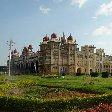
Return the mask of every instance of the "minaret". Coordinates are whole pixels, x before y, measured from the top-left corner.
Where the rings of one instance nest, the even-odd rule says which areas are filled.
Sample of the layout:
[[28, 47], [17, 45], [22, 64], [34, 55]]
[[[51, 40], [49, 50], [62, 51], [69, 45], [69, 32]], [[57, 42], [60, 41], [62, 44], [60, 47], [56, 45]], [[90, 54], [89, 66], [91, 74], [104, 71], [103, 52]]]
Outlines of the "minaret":
[[63, 31], [63, 36], [65, 39], [65, 35]]
[[61, 38], [61, 45], [63, 45], [66, 41], [64, 32], [63, 31], [63, 36]]

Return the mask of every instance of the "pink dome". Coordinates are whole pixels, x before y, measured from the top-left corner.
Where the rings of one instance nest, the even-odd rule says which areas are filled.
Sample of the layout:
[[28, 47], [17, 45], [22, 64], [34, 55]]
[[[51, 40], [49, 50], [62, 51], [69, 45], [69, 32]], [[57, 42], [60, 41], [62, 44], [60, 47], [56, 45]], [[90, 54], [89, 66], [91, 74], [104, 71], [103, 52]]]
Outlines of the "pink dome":
[[46, 35], [43, 39], [43, 41], [48, 41], [50, 39], [47, 37], [47, 33]]
[[73, 38], [70, 33], [70, 36], [66, 39], [69, 40], [73, 40]]
[[57, 38], [57, 36], [54, 32], [51, 36], [51, 38]]
[[32, 45], [30, 44], [28, 48], [31, 49], [32, 49]]

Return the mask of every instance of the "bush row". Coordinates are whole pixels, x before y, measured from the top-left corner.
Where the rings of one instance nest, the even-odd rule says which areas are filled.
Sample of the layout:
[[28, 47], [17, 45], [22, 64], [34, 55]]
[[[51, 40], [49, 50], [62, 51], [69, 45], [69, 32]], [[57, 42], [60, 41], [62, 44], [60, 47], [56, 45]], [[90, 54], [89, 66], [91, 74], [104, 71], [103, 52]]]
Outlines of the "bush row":
[[[109, 73], [107, 72], [102, 72], [102, 78], [108, 78], [109, 77]], [[92, 72], [90, 73], [91, 77], [98, 77], [99, 75], [99, 73], [97, 72]]]
[[76, 73], [76, 76], [81, 76], [85, 75], [85, 73]]
[[[109, 77], [109, 73], [107, 72], [102, 72], [102, 78], [108, 78]], [[99, 75], [99, 73], [97, 72], [91, 72], [90, 75], [92, 77], [98, 77]], [[85, 73], [76, 73], [76, 76], [81, 76], [85, 75]], [[111, 75], [112, 77], [112, 72]]]
[[38, 83], [38, 81], [36, 80], [23, 80], [25, 81], [20, 81], [13, 83], [9, 83], [2, 85], [0, 85], [0, 89], [2, 90], [11, 89], [18, 88], [29, 87], [35, 85], [39, 84]]
[[27, 98], [10, 96], [0, 95], [0, 111], [15, 111], [30, 112], [34, 111], [39, 112], [46, 112], [51, 111], [56, 112], [66, 110], [79, 109], [83, 109], [92, 107], [99, 104], [100, 103], [112, 103], [112, 95], [110, 94], [106, 95], [105, 93], [105, 95], [101, 95], [92, 97], [88, 97], [80, 98], [81, 97], [69, 98], [58, 99], [46, 100], [30, 99]]
[[102, 78], [108, 78], [109, 77], [109, 73], [107, 72], [102, 72]]
[[99, 75], [100, 74], [96, 72], [92, 72], [90, 73], [91, 77], [98, 77]]

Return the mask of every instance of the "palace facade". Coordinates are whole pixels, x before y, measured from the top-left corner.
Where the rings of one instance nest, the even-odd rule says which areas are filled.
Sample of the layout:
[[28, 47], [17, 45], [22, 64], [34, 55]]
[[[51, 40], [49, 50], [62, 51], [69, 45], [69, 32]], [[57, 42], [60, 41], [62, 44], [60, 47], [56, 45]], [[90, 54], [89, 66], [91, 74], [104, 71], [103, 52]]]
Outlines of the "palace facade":
[[81, 50], [79, 50], [78, 45], [76, 41], [72, 36], [70, 33], [70, 36], [66, 38], [66, 37], [63, 32], [63, 36], [61, 37], [56, 37], [58, 36], [54, 33], [53, 33], [50, 38], [46, 35], [43, 39], [43, 41], [39, 44], [40, 48], [37, 52], [33, 52], [32, 44], [27, 47], [24, 47], [20, 56], [16, 49], [11, 53], [11, 72], [14, 74], [23, 73], [27, 74], [28, 73], [43, 73], [54, 74], [67, 73], [65, 74], [81, 73], [90, 74], [90, 72], [100, 72], [98, 73], [104, 72], [106, 71], [111, 73], [112, 71], [112, 56], [106, 55], [105, 56], [104, 49], [95, 49], [97, 48], [93, 45], [89, 45], [81, 46]]

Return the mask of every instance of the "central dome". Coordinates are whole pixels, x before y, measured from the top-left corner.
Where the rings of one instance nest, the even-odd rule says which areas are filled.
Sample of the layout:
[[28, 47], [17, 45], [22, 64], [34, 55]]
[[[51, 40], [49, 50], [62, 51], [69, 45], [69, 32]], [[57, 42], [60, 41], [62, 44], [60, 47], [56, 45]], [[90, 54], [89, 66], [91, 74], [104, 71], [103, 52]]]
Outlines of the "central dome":
[[71, 36], [71, 32], [70, 35], [67, 39], [68, 40], [73, 40], [73, 37]]
[[48, 41], [50, 39], [47, 37], [47, 33], [46, 35], [43, 39], [43, 41]]
[[57, 38], [57, 36], [54, 32], [51, 36], [51, 38]]

